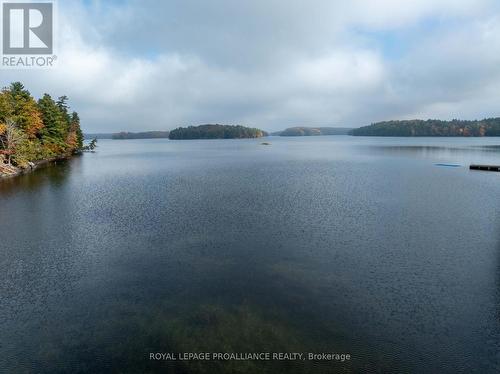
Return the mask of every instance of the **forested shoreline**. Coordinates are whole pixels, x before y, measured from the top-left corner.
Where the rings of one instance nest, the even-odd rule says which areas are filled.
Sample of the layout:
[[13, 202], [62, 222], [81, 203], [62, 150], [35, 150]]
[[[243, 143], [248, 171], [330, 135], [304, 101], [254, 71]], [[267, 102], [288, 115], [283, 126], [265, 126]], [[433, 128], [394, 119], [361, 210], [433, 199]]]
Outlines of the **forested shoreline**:
[[347, 135], [353, 129], [349, 128], [322, 127], [306, 127], [303, 126], [299, 127], [293, 127], [285, 129], [285, 130], [273, 133], [273, 135], [278, 136], [288, 137], [305, 136], [314, 136], [337, 135]]
[[169, 131], [148, 131], [144, 132], [125, 132], [115, 133], [111, 134], [111, 139], [117, 140], [142, 139], [160, 139], [169, 138]]
[[181, 127], [171, 131], [170, 130], [169, 139], [174, 140], [206, 139], [231, 139], [254, 138], [260, 138], [268, 135], [265, 131], [255, 128], [250, 128], [238, 125], [230, 125], [209, 124], [197, 126]]
[[352, 130], [349, 135], [358, 136], [384, 136], [407, 137], [423, 137], [427, 136], [432, 137], [477, 137], [500, 136], [500, 118], [486, 118], [488, 119], [469, 121], [456, 119], [451, 121], [433, 120], [413, 120], [391, 121], [380, 122], [367, 126]]
[[16, 82], [7, 87], [2, 89], [0, 93], [0, 177], [15, 175], [33, 168], [39, 163], [53, 159], [67, 158], [83, 150], [83, 136], [80, 126], [80, 119], [77, 112], [70, 111], [67, 96], [62, 96], [55, 100], [47, 93], [37, 101], [21, 82]]

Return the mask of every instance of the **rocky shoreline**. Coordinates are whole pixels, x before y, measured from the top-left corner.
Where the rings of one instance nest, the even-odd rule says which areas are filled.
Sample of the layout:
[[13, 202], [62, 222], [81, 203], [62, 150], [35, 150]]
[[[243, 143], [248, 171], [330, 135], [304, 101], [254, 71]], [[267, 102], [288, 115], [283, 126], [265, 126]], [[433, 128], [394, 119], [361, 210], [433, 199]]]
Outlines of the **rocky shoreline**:
[[50, 166], [58, 162], [67, 160], [71, 157], [65, 156], [60, 156], [44, 160], [40, 160], [35, 162], [30, 162], [27, 167], [23, 168], [16, 167], [11, 165], [4, 165], [0, 164], [0, 181], [5, 179], [9, 179], [17, 177], [23, 175], [28, 174], [38, 169]]

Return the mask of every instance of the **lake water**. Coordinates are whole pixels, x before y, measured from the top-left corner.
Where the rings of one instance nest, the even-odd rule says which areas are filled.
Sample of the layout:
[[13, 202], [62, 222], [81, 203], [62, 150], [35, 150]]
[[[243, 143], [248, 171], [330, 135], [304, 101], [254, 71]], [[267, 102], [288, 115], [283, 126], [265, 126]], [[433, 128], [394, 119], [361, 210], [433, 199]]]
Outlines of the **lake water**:
[[[0, 373], [83, 373], [116, 372], [229, 373], [328, 372], [499, 373], [500, 369], [500, 173], [468, 171], [469, 163], [500, 164], [500, 139], [358, 138], [337, 136], [306, 138], [269, 138], [265, 140], [176, 141], [160, 140], [100, 141], [98, 152], [19, 178], [0, 182]], [[149, 361], [149, 352], [334, 352], [351, 354], [351, 361]], [[460, 167], [437, 166], [451, 163]]]

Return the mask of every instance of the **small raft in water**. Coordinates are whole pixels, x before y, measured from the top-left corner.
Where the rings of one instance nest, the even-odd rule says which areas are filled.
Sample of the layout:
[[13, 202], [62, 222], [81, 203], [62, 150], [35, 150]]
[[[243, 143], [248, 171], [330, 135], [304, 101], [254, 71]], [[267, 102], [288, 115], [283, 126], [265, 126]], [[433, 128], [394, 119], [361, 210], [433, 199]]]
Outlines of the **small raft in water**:
[[444, 167], [451, 167], [456, 168], [461, 167], [461, 165], [455, 164], [450, 164], [439, 163], [435, 164], [435, 166]]

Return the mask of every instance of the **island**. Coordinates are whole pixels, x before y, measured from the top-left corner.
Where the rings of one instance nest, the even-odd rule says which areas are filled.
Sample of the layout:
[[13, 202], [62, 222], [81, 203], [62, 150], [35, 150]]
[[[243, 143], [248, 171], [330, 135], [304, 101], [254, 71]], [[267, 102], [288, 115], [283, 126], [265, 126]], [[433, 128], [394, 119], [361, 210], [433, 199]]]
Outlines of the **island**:
[[312, 136], [335, 135], [348, 135], [352, 129], [350, 128], [321, 127], [292, 127], [286, 129], [283, 131], [273, 133], [273, 135], [278, 136]]
[[156, 139], [169, 138], [169, 131], [149, 131], [145, 132], [136, 132], [138, 133], [130, 132], [123, 132], [112, 134], [112, 139], [116, 140], [139, 139]]
[[68, 103], [68, 96], [62, 96], [55, 100], [48, 94], [44, 94], [37, 102], [21, 82], [16, 82], [0, 91], [0, 178], [18, 175], [33, 170], [40, 165], [48, 163], [54, 160], [66, 159], [85, 150], [83, 143], [83, 136], [80, 126], [80, 119], [77, 112], [71, 112]]
[[376, 136], [399, 137], [475, 137], [500, 136], [500, 118], [487, 118], [489, 119], [466, 121], [468, 120], [454, 120], [450, 121], [434, 120], [407, 120], [378, 122], [371, 125], [351, 130], [350, 135], [357, 136]]
[[255, 128], [251, 128], [238, 125], [233, 125], [207, 124], [205, 125], [184, 127], [180, 127], [170, 132], [169, 139], [174, 140], [210, 139], [232, 139], [255, 138], [260, 138], [268, 135], [265, 131]]

